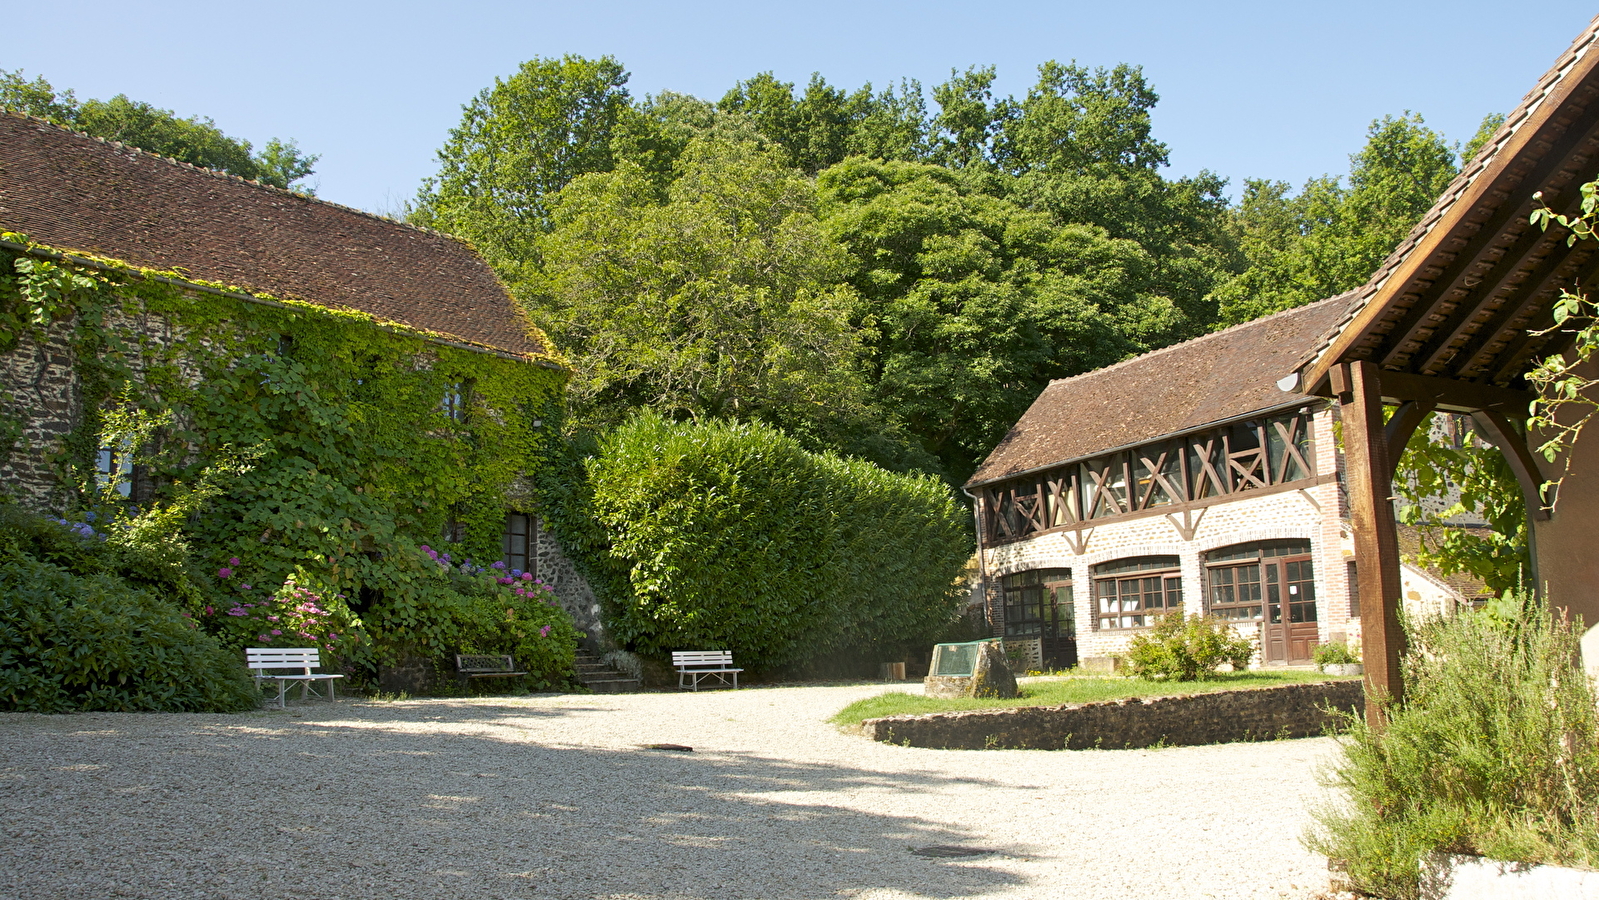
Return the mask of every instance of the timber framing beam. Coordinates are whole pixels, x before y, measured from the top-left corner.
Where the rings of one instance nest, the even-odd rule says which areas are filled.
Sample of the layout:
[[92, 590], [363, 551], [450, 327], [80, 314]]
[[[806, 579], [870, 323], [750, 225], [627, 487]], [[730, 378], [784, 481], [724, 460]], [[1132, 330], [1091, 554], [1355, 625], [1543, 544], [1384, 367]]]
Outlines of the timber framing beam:
[[1393, 468], [1383, 415], [1383, 402], [1376, 365], [1366, 361], [1339, 364], [1329, 372], [1336, 397], [1342, 409], [1347, 483], [1359, 578], [1367, 723], [1376, 729], [1384, 725], [1383, 701], [1401, 702], [1403, 695], [1401, 661], [1407, 642], [1398, 618], [1402, 592], [1396, 528], [1391, 493]]
[[1481, 410], [1491, 410], [1518, 415], [1525, 415], [1536, 396], [1529, 392], [1491, 385], [1460, 381], [1448, 378], [1379, 370], [1373, 366], [1371, 371], [1383, 402], [1400, 405], [1413, 401], [1430, 402], [1437, 408], [1446, 411], [1472, 413]]

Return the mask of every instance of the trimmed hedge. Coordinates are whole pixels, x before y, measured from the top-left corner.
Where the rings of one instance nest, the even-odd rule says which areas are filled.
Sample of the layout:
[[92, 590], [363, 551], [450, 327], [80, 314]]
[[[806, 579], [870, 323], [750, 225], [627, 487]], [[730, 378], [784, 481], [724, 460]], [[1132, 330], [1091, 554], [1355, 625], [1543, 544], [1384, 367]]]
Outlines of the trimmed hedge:
[[589, 464], [595, 516], [608, 533], [611, 556], [631, 590], [609, 600], [613, 636], [632, 650], [657, 658], [679, 649], [727, 649], [747, 668], [762, 668], [799, 662], [836, 650], [931, 638], [948, 624], [962, 600], [957, 579], [971, 552], [967, 515], [944, 484], [931, 477], [893, 474], [863, 461], [810, 453], [779, 431], [760, 424], [716, 422], [684, 425], [646, 414], [611, 432]]

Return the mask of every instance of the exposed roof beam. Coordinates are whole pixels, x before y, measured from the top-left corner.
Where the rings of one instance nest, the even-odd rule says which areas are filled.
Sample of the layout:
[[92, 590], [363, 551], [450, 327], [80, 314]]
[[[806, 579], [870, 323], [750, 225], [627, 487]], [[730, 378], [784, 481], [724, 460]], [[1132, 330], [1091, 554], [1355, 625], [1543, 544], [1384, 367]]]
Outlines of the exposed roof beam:
[[[1481, 292], [1476, 285], [1458, 284], [1479, 266], [1495, 267], [1508, 260], [1513, 264], [1533, 248], [1542, 237], [1538, 229], [1531, 227], [1526, 218], [1537, 205], [1532, 195], [1539, 190], [1544, 192], [1544, 202], [1553, 205], [1564, 203], [1563, 212], [1575, 212], [1581, 202], [1572, 177], [1557, 187], [1550, 184], [1552, 178], [1566, 168], [1568, 155], [1581, 147], [1591, 155], [1599, 148], [1599, 120], [1590, 129], [1570, 128], [1521, 182], [1522, 187], [1532, 187], [1518, 200], [1514, 196], [1500, 204], [1480, 224], [1480, 228], [1431, 283], [1443, 289], [1439, 300], [1455, 289], [1485, 298], [1491, 297], [1499, 285]], [[1389, 336], [1379, 365], [1394, 366], [1398, 357], [1407, 356], [1413, 359], [1448, 345], [1455, 337], [1438, 344], [1436, 334], [1425, 338], [1420, 334], [1428, 329], [1427, 320], [1437, 304], [1418, 300], [1397, 322]], [[1522, 232], [1508, 248], [1497, 247], [1507, 226], [1517, 219], [1521, 217]], [[1418, 350], [1407, 353], [1403, 348], [1412, 341], [1423, 344]]]

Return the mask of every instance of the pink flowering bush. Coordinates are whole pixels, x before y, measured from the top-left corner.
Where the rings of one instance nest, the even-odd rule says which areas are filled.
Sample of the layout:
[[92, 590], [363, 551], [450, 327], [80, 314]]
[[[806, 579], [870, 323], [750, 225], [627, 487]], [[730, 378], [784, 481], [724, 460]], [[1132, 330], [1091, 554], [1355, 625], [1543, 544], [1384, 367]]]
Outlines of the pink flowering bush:
[[[556, 604], [551, 587], [530, 573], [506, 567], [503, 563], [480, 565], [470, 559], [455, 559], [449, 551], [424, 545], [418, 548], [417, 577], [399, 581], [385, 593], [385, 599], [363, 616], [381, 655], [390, 656], [409, 651], [432, 659], [441, 676], [453, 672], [453, 654], [510, 654], [520, 670], [529, 672], [524, 688], [563, 688], [571, 684], [576, 644], [581, 636], [564, 610]], [[391, 557], [389, 561], [403, 571], [401, 559]]]
[[[242, 581], [238, 582], [235, 591], [201, 610], [200, 622], [228, 647], [318, 647], [329, 660], [346, 660], [359, 652], [365, 640], [360, 621], [350, 610], [343, 594], [315, 585], [309, 576], [300, 573], [289, 578], [276, 591], [268, 593]], [[235, 558], [217, 572], [219, 579], [232, 579], [239, 560]]]

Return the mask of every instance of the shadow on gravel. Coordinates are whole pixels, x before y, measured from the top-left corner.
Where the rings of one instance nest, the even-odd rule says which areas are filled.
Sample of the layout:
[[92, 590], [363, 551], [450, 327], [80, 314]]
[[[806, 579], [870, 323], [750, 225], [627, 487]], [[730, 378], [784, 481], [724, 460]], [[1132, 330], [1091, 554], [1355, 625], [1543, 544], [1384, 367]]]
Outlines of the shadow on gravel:
[[[70, 728], [34, 730], [26, 742], [1, 739], [0, 868], [14, 874], [0, 883], [19, 898], [129, 894], [139, 896], [409, 898], [513, 897], [744, 900], [748, 898], [832, 898], [885, 889], [925, 898], [960, 898], [1021, 883], [1017, 876], [986, 864], [993, 856], [913, 855], [912, 849], [972, 847], [969, 833], [912, 816], [859, 812], [836, 805], [858, 791], [932, 791], [973, 781], [926, 774], [885, 774], [846, 765], [814, 765], [741, 754], [559, 748], [514, 740], [514, 720], [532, 712], [525, 707], [448, 709], [446, 724], [478, 733], [415, 732], [402, 729], [437, 717], [419, 710], [350, 718], [347, 711], [206, 721], [140, 735], [136, 745]], [[74, 880], [65, 890], [27, 875], [38, 870]], [[1030, 855], [1025, 848], [984, 847], [1001, 854]]]

